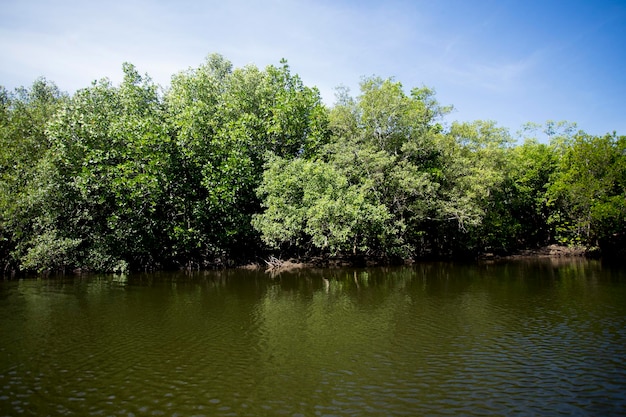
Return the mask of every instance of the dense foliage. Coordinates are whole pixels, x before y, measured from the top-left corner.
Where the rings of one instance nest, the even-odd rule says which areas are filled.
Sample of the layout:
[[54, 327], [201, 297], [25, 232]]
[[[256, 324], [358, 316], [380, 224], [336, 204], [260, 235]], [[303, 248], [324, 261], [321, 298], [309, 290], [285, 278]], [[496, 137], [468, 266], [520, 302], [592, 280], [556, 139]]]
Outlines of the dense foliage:
[[[164, 91], [129, 64], [123, 65], [124, 79], [117, 87], [105, 78], [71, 95], [61, 93], [53, 83], [40, 78], [29, 88], [0, 91], [0, 254], [5, 272], [21, 270], [44, 271], [75, 269], [121, 271], [153, 268], [200, 268], [257, 260], [273, 252], [278, 256], [344, 256], [392, 259], [475, 255], [482, 252], [508, 252], [555, 242], [599, 247], [610, 253], [623, 244], [626, 227], [626, 138], [611, 134], [601, 137], [590, 136], [569, 124], [548, 122], [545, 126], [527, 126], [518, 145], [508, 131], [487, 120], [468, 123], [446, 122], [451, 109], [438, 103], [431, 88], [414, 88], [407, 94], [400, 82], [374, 77], [362, 79], [360, 94], [353, 98], [346, 89], [339, 89], [334, 107], [324, 107], [317, 89], [305, 86], [285, 62], [261, 70], [253, 66], [235, 69], [221, 55], [210, 55], [202, 66], [174, 75], [170, 87]], [[541, 128], [549, 138], [545, 144], [532, 137]]]

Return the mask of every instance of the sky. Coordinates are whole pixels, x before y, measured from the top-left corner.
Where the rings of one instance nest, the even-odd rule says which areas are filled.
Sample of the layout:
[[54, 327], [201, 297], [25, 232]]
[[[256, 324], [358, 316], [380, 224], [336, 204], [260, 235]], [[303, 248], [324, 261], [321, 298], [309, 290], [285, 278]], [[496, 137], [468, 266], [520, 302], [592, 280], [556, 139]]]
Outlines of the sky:
[[39, 76], [55, 83], [61, 90], [71, 94], [104, 77], [116, 84], [122, 80], [122, 64], [127, 61], [166, 89], [173, 74], [202, 65], [208, 55], [219, 52], [236, 67], [252, 64], [260, 68], [287, 60], [293, 73], [298, 74], [307, 86], [318, 88], [326, 105], [333, 106], [336, 86], [346, 86], [357, 97], [362, 77], [379, 76], [401, 82], [407, 93], [414, 87], [432, 87], [440, 104], [455, 106], [447, 121], [493, 120], [514, 134], [527, 122], [570, 121], [589, 134], [602, 135], [615, 131], [626, 136], [626, 1], [590, 0], [471, 0], [387, 0], [383, 1], [353, 0], [174, 0], [112, 0], [104, 1], [0, 0], [0, 84], [8, 89], [31, 85]]

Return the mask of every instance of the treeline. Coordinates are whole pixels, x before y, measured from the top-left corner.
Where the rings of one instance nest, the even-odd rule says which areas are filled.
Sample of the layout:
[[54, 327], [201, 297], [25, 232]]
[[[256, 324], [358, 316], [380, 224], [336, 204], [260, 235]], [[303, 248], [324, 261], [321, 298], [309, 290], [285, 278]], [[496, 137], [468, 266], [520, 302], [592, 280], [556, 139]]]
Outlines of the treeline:
[[[0, 89], [0, 258], [5, 272], [70, 270], [117, 271], [163, 268], [205, 268], [259, 260], [272, 254], [282, 257], [370, 257], [389, 260], [413, 258], [475, 256], [483, 252], [505, 253], [555, 242], [596, 247], [608, 253], [624, 245], [626, 225], [626, 136], [591, 136], [566, 123], [547, 123], [543, 126], [526, 126], [519, 143], [494, 122], [446, 123], [451, 108], [438, 104], [433, 90], [423, 87], [406, 92], [398, 81], [373, 77], [362, 80], [358, 97], [340, 88], [333, 108], [325, 107], [316, 88], [307, 87], [285, 62], [261, 70], [253, 66], [236, 68], [220, 55], [210, 55], [203, 65], [174, 75], [165, 92], [129, 64], [123, 65], [124, 79], [118, 86], [105, 79], [70, 95], [60, 92], [54, 83], [39, 78], [30, 88]], [[532, 137], [540, 132], [550, 137], [544, 144]]]

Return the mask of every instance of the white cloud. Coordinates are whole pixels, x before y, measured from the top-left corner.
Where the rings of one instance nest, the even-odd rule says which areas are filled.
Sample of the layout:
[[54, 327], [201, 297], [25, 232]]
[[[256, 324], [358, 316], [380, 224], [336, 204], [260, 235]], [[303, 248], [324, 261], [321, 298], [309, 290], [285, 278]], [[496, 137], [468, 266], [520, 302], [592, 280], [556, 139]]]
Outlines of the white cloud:
[[[43, 0], [7, 0], [0, 13], [0, 83], [9, 88], [31, 84], [36, 77], [43, 75], [68, 91], [87, 86], [94, 80], [104, 77], [119, 81], [122, 75], [121, 66], [126, 61], [133, 63], [141, 73], [148, 73], [158, 84], [167, 85], [175, 72], [200, 65], [209, 53], [221, 53], [236, 66], [277, 64], [282, 57], [288, 59], [294, 73], [299, 74], [307, 85], [317, 85], [328, 104], [334, 102], [334, 87], [344, 84], [356, 91], [361, 76], [393, 76], [408, 88], [425, 84], [444, 94], [441, 102], [459, 107], [458, 118], [469, 114], [489, 118], [496, 114], [505, 125], [513, 114], [527, 121], [540, 106], [536, 103], [551, 103], [552, 108], [542, 108], [547, 118], [561, 109], [572, 109], [570, 119], [585, 113], [581, 106], [571, 106], [572, 98], [584, 74], [595, 74], [593, 65], [602, 65], [602, 58], [591, 62], [587, 57], [601, 57], [611, 54], [613, 66], [623, 60], [624, 53], [614, 49], [601, 55], [598, 51], [578, 50], [584, 46], [569, 41], [568, 25], [548, 40], [519, 29], [536, 28], [534, 21], [519, 27], [516, 13], [500, 5], [495, 12], [479, 5], [452, 2], [418, 3], [391, 0], [383, 3], [335, 0], [203, 1], [130, 1], [114, 0], [106, 3], [85, 1], [48, 2]], [[598, 86], [620, 83], [615, 71], [602, 67], [603, 81], [585, 84], [596, 99], [594, 106], [601, 109], [605, 101], [624, 110], [623, 100], [610, 96], [619, 88], [596, 90]], [[587, 36], [591, 37], [604, 28], [596, 26]], [[577, 55], [576, 68], [571, 65]], [[557, 97], [567, 102], [559, 104]]]
[[511, 93], [524, 86], [528, 72], [533, 66], [533, 58], [528, 58], [517, 61], [500, 63], [489, 63], [485, 62], [464, 64], [460, 63], [459, 67], [449, 66], [444, 70], [450, 75], [450, 81], [456, 84], [472, 86], [477, 89], [485, 89], [497, 93]]

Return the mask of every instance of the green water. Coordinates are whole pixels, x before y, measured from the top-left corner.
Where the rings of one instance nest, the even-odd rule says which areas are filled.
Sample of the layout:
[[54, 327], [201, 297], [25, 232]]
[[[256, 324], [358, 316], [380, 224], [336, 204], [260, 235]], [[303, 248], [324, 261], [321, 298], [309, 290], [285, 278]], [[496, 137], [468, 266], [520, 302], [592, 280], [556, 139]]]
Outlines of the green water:
[[0, 281], [0, 415], [151, 416], [265, 416], [502, 415], [626, 415], [626, 270], [592, 261], [577, 260], [472, 265], [428, 264], [396, 268], [309, 270], [275, 275], [249, 271], [75, 277]]

